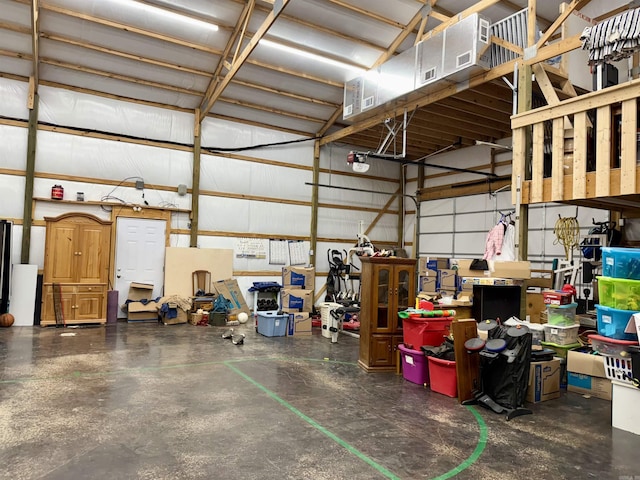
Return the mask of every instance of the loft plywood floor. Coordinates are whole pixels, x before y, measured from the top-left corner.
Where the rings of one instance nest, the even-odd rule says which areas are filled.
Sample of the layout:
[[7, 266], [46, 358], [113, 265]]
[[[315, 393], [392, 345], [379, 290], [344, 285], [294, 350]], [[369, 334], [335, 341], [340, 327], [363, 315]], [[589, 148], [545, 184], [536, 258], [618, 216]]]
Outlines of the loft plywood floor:
[[410, 383], [391, 373], [367, 374], [356, 366], [359, 340], [343, 336], [333, 345], [318, 332], [307, 338], [268, 338], [258, 335], [250, 324], [239, 328], [247, 334], [246, 344], [238, 347], [220, 337], [225, 328], [118, 324], [99, 328], [71, 329], [16, 327], [0, 330], [0, 478], [15, 479], [350, 479], [479, 479], [640, 478], [640, 437], [610, 428], [610, 402], [565, 392], [561, 399], [532, 406], [535, 414], [505, 422], [504, 418], [477, 407], [461, 407], [457, 401]]

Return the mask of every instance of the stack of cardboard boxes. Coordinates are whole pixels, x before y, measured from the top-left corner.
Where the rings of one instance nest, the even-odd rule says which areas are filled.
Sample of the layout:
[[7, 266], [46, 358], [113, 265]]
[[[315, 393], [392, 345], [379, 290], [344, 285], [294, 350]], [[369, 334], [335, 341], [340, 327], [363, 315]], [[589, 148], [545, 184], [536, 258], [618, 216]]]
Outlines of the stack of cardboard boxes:
[[463, 259], [451, 260], [444, 258], [419, 258], [420, 291], [433, 294], [439, 294], [443, 296], [449, 296], [472, 295], [474, 281], [463, 282], [463, 279], [480, 278], [529, 279], [531, 275], [530, 262], [526, 261], [502, 262], [489, 262], [490, 269], [485, 271], [470, 270], [472, 259]]
[[313, 308], [313, 296], [315, 288], [315, 269], [312, 267], [299, 267], [290, 266], [282, 268], [282, 277], [281, 304], [283, 312], [289, 314], [289, 322], [287, 331], [288, 335], [297, 336], [308, 336], [312, 334], [311, 327], [312, 327], [310, 314]]
[[433, 294], [438, 293], [443, 296], [455, 296], [459, 290], [458, 278], [457, 271], [449, 267], [449, 259], [439, 258], [419, 258], [420, 291]]

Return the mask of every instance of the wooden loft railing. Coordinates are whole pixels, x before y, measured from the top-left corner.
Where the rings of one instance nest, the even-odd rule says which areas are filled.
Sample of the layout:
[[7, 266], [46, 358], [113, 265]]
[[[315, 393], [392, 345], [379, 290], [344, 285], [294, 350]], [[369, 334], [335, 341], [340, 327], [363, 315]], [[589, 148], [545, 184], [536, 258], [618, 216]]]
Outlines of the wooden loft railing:
[[[521, 203], [528, 204], [554, 201], [575, 203], [618, 210], [615, 205], [640, 206], [640, 172], [637, 165], [638, 135], [638, 98], [640, 94], [640, 79], [566, 100], [558, 104], [535, 109], [512, 117], [513, 141], [513, 200], [515, 205], [518, 176], [522, 179], [522, 194]], [[527, 136], [531, 134], [532, 148], [527, 148]]]

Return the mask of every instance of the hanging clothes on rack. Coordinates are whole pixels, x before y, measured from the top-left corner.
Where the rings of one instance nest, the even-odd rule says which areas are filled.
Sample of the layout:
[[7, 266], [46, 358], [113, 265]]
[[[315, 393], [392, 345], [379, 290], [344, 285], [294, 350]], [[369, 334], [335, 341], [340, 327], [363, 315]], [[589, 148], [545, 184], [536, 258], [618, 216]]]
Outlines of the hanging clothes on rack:
[[489, 232], [487, 236], [484, 256], [483, 257], [484, 260], [492, 260], [496, 255], [500, 255], [502, 251], [502, 247], [505, 231], [505, 227], [502, 222], [498, 222], [498, 224], [492, 228]]
[[516, 256], [515, 253], [515, 227], [511, 219], [511, 213], [505, 214], [501, 212], [501, 216], [496, 226], [491, 229], [488, 234], [486, 243], [485, 252], [483, 259], [487, 260], [502, 261], [514, 261]]
[[607, 62], [614, 62], [628, 57], [640, 49], [640, 9], [634, 9], [603, 21], [591, 27], [586, 27], [580, 37], [583, 43], [582, 48], [589, 51], [589, 65], [595, 65]]
[[516, 261], [515, 242], [515, 225], [510, 221], [506, 226], [503, 242], [501, 255], [497, 258], [494, 258], [494, 260], [508, 261]]

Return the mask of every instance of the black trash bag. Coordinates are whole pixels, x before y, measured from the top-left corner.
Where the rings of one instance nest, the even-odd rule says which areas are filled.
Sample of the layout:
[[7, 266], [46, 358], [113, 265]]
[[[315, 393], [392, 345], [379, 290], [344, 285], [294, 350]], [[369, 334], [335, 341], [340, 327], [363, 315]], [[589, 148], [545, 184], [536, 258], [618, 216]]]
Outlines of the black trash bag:
[[516, 356], [510, 364], [508, 356], [501, 353], [494, 359], [488, 361], [488, 364], [484, 366], [483, 379], [483, 391], [488, 395], [498, 404], [509, 409], [514, 409], [523, 406], [528, 387], [531, 357], [532, 334], [530, 332], [518, 337], [510, 337], [507, 333], [508, 327], [499, 326], [489, 332], [489, 339], [502, 338], [507, 342], [505, 351], [516, 349]]
[[454, 350], [453, 343], [450, 339], [446, 338], [443, 344], [439, 346], [431, 346], [425, 345], [421, 346], [421, 350], [425, 356], [429, 357], [429, 356], [445, 360], [455, 361], [455, 355]]

